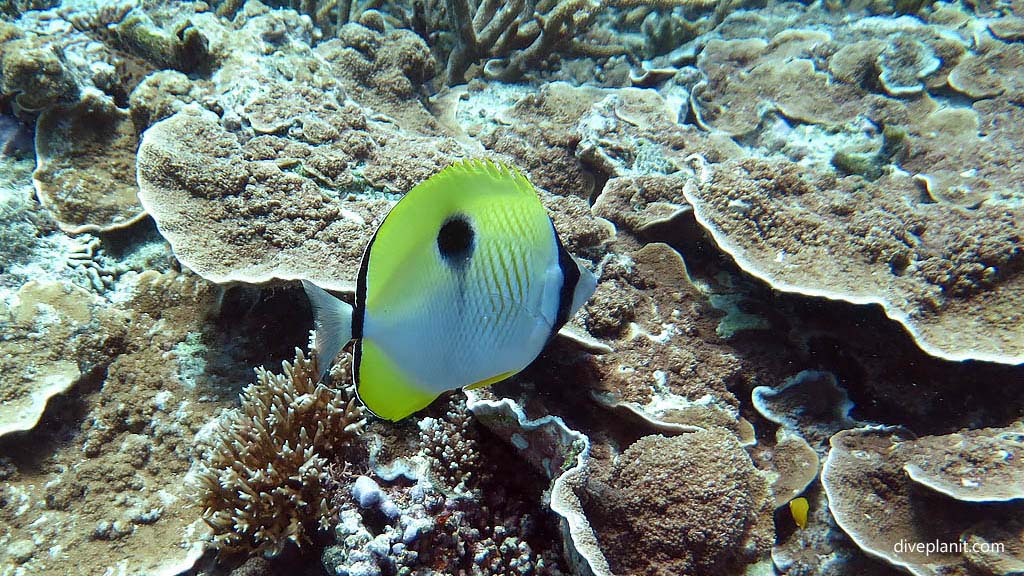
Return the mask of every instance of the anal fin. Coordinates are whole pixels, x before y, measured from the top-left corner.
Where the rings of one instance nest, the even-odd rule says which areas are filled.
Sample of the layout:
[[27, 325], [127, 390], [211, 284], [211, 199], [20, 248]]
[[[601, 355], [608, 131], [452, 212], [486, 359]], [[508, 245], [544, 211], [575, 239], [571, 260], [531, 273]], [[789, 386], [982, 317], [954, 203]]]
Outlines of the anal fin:
[[485, 387], [509, 378], [519, 371], [508, 371], [487, 379], [468, 385], [463, 388], [466, 390], [473, 390]]

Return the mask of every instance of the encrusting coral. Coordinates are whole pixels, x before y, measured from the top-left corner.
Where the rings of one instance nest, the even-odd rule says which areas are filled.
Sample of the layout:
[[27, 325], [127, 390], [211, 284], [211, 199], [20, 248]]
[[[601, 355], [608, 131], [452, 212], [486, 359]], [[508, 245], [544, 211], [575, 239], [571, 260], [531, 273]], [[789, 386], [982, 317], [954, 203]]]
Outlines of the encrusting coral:
[[275, 374], [257, 367], [257, 382], [242, 390], [240, 410], [226, 414], [207, 450], [207, 458], [198, 474], [200, 504], [204, 509], [204, 519], [213, 531], [213, 542], [220, 550], [279, 553], [289, 541], [302, 545], [309, 540], [311, 531], [330, 528], [334, 514], [325, 484], [329, 479], [328, 465], [360, 432], [365, 421], [355, 399], [340, 391], [329, 389], [319, 381], [316, 356], [307, 357], [297, 349], [294, 363], [283, 362], [283, 374]]

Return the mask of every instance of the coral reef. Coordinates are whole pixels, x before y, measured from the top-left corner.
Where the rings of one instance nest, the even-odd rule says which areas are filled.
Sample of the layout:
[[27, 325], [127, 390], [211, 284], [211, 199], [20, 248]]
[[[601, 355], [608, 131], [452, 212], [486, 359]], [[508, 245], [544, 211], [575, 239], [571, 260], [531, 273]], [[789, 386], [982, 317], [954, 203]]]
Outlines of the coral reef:
[[36, 425], [51, 397], [66, 391], [83, 377], [78, 360], [83, 354], [81, 348], [93, 343], [83, 333], [100, 328], [102, 310], [97, 299], [83, 289], [54, 282], [43, 283], [32, 281], [22, 286], [15, 295], [15, 302], [12, 306], [3, 305], [0, 310], [5, 328], [5, 337], [3, 341], [3, 373], [0, 403], [0, 435], [31, 429]]
[[[425, 418], [417, 428], [418, 434], [371, 425], [365, 437], [370, 439], [369, 468], [374, 476], [334, 475], [343, 487], [333, 492], [341, 517], [335, 530], [336, 544], [326, 548], [321, 558], [323, 566], [333, 575], [434, 573], [439, 570], [452, 574], [565, 574], [559, 550], [557, 528], [549, 511], [541, 509], [541, 492], [546, 485], [536, 473], [522, 469], [510, 446], [485, 435], [466, 408], [466, 403], [456, 396], [433, 416]], [[437, 455], [454, 454], [450, 465], [437, 459]]]
[[[926, 461], [934, 458], [937, 446], [940, 454], [946, 446], [957, 444], [959, 435], [918, 439], [908, 431], [893, 427], [858, 428], [841, 432], [830, 439], [831, 449], [822, 472], [822, 481], [832, 513], [840, 527], [866, 552], [913, 574], [955, 573], [965, 574], [980, 570], [996, 573], [1003, 557], [967, 554], [968, 547], [949, 546], [941, 550], [925, 550], [906, 543], [958, 542], [965, 531], [991, 531], [989, 522], [1008, 523], [1008, 530], [1020, 530], [1020, 525], [1009, 520], [1020, 515], [1020, 503], [999, 509], [970, 506], [980, 498], [978, 494], [988, 488], [995, 499], [1006, 496], [1005, 490], [1017, 491], [1019, 482], [997, 472], [982, 483], [977, 480], [986, 474], [986, 467], [994, 465], [998, 470], [1000, 461], [1012, 462], [1021, 448], [1019, 426], [1012, 429], [972, 435], [981, 437], [1005, 435], [1005, 446], [1011, 450], [981, 450], [977, 455], [981, 461], [974, 465], [961, 462], [964, 484], [978, 483], [980, 490], [940, 490], [942, 497], [915, 490], [914, 482], [923, 475], [902, 473], [908, 460]], [[1010, 536], [1009, 541], [1019, 540], [1020, 533]]]
[[137, 145], [135, 128], [126, 112], [104, 102], [86, 98], [71, 107], [54, 107], [41, 114], [36, 125], [36, 144], [37, 166], [32, 178], [41, 204], [53, 214], [61, 228], [71, 234], [100, 233], [130, 226], [147, 216], [138, 202], [134, 168]]
[[[5, 4], [0, 33], [0, 420], [0, 571], [4, 574], [263, 574], [301, 572], [344, 575], [447, 574], [771, 574], [1010, 573], [1021, 570], [1022, 271], [1022, 15], [1017, 3], [864, 0], [820, 3], [663, 0], [184, 1], [32, 3]], [[464, 156], [515, 164], [534, 184], [566, 247], [600, 277], [595, 294], [530, 367], [491, 388], [452, 393], [403, 423], [364, 419], [350, 389], [352, 355], [343, 352], [324, 380], [304, 353], [311, 313], [295, 278], [350, 293], [364, 248], [387, 210], [416, 184]], [[925, 555], [908, 543], [937, 540], [966, 546]], [[795, 522], [786, 505], [806, 498], [807, 522]]]
[[775, 388], [767, 387], [755, 387], [752, 392], [752, 406], [765, 418], [780, 425], [786, 430], [798, 433], [800, 437], [819, 446], [825, 444], [832, 435], [844, 429], [854, 427], [857, 423], [848, 415], [854, 406], [832, 373], [818, 371], [802, 371]]
[[[283, 170], [271, 159], [246, 160], [247, 153], [234, 137], [222, 128], [212, 113], [190, 108], [160, 122], [145, 133], [139, 152], [139, 197], [183, 263], [210, 280], [260, 282], [275, 278], [286, 279], [304, 277], [328, 288], [353, 289], [358, 264], [371, 223], [381, 219], [389, 204], [383, 199], [339, 205], [327, 201], [314, 181]], [[273, 143], [257, 138], [251, 141], [249, 155], [274, 154]], [[215, 225], [204, 227], [204, 235], [194, 234], [194, 220], [197, 213]], [[308, 269], [309, 261], [331, 262], [333, 268]], [[286, 211], [280, 209], [284, 200], [290, 208]], [[194, 142], [203, 143], [197, 151]]]
[[914, 441], [913, 448], [904, 469], [911, 480], [960, 501], [973, 502], [991, 502], [1024, 499], [1024, 488], [1019, 481], [1024, 473], [1024, 464], [1017, 456], [1024, 448], [1024, 423], [1005, 429], [986, 429], [965, 431], [943, 436], [935, 436], [920, 438]]
[[[952, 211], [944, 206], [916, 203], [917, 191], [907, 179], [894, 176], [869, 183], [855, 177], [839, 178], [783, 162], [746, 159], [727, 162], [708, 171], [705, 181], [686, 187], [685, 194], [699, 222], [708, 228], [722, 249], [734, 256], [741, 267], [781, 289], [864, 304], [875, 303], [912, 332], [926, 351], [938, 356], [957, 360], [975, 358], [1012, 364], [1019, 361], [1023, 339], [1015, 314], [1021, 295], [1021, 214], [1009, 207], [985, 204], [974, 211]], [[868, 212], [851, 209], [854, 204], [873, 207]]]
[[[5, 544], [18, 553], [9, 558], [24, 572], [44, 574], [65, 573], [73, 562], [75, 573], [103, 573], [109, 570], [136, 573], [176, 572], [191, 566], [202, 553], [202, 528], [184, 482], [192, 463], [195, 435], [216, 413], [206, 387], [189, 390], [184, 381], [175, 351], [188, 334], [202, 332], [217, 309], [219, 290], [199, 279], [175, 273], [162, 274], [151, 271], [118, 280], [125, 292], [123, 303], [112, 307], [106, 300], [57, 283], [26, 285], [26, 310], [57, 321], [45, 335], [53, 352], [69, 347], [66, 358], [82, 374], [62, 397], [51, 399], [36, 429], [7, 435], [0, 442], [7, 466], [0, 514], [7, 529]], [[77, 322], [89, 322], [90, 306], [97, 308], [91, 328], [67, 335], [67, 314], [78, 314]], [[9, 360], [31, 368], [32, 347], [20, 347]], [[12, 383], [4, 379], [4, 390]]]

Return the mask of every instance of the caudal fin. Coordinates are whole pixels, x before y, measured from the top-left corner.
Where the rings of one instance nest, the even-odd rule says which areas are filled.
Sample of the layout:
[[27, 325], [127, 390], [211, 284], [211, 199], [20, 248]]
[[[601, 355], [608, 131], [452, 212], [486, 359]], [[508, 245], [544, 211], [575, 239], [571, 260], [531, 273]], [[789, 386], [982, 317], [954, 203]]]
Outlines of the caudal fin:
[[352, 306], [333, 296], [321, 288], [306, 280], [301, 281], [313, 309], [315, 333], [314, 340], [314, 347], [319, 363], [321, 377], [326, 373], [340, 351], [352, 339], [352, 318], [353, 310]]

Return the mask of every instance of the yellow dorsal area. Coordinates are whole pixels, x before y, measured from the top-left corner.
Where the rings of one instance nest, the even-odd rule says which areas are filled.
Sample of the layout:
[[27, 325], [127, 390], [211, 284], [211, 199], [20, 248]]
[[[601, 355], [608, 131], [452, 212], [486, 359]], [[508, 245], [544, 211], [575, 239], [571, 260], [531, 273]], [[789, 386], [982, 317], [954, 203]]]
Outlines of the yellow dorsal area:
[[490, 378], [483, 380], [467, 386], [463, 389], [472, 390], [482, 388], [506, 379], [517, 373], [514, 371], [508, 371]]
[[[412, 189], [394, 207], [378, 229], [368, 255], [366, 309], [371, 315], [382, 306], [400, 306], [412, 299], [429, 295], [410, 293], [410, 286], [430, 285], [425, 276], [432, 273], [424, 266], [436, 260], [436, 236], [444, 222], [454, 214], [463, 213], [475, 218], [482, 234], [491, 234], [486, 217], [498, 203], [505, 214], [520, 214], [548, 226], [547, 214], [533, 187], [523, 175], [514, 169], [486, 160], [473, 159], [455, 163]], [[516, 241], [543, 241], [543, 238], [517, 238]]]
[[422, 390], [409, 376], [402, 372], [386, 354], [370, 339], [363, 339], [357, 345], [361, 346], [361, 356], [358, 368], [358, 380], [357, 391], [360, 399], [373, 413], [382, 418], [393, 421], [400, 420], [427, 406], [438, 396]]
[[791, 514], [796, 524], [802, 529], [806, 527], [808, 518], [809, 504], [806, 498], [802, 497], [793, 499], [789, 502], [789, 506]]

